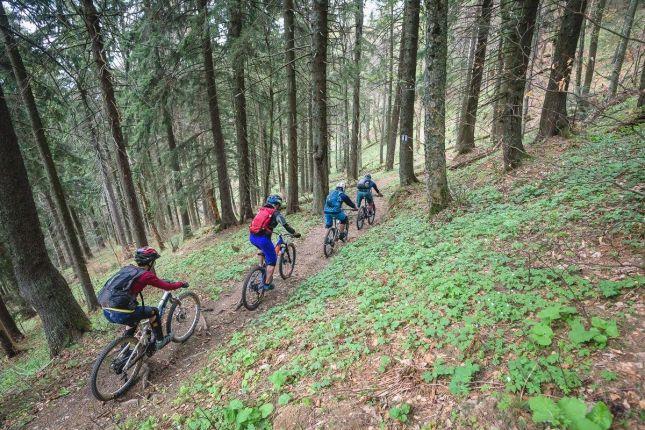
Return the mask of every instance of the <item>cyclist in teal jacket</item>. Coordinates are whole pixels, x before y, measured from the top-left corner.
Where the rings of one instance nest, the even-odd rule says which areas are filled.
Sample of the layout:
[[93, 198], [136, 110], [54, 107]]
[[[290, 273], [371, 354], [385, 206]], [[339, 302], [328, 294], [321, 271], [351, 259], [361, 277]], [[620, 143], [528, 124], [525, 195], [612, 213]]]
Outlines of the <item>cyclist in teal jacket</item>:
[[382, 197], [382, 195], [376, 184], [372, 179], [371, 174], [368, 173], [360, 179], [357, 184], [357, 206], [360, 207], [363, 199], [365, 199], [367, 204], [370, 206], [370, 209], [375, 210], [374, 201], [371, 190], [374, 189], [379, 197]]
[[354, 202], [344, 193], [345, 186], [345, 182], [342, 181], [337, 184], [336, 188], [329, 193], [326, 199], [324, 208], [325, 222], [326, 228], [330, 228], [333, 224], [333, 220], [337, 218], [340, 223], [339, 230], [340, 235], [339, 236], [341, 240], [345, 241], [347, 236], [346, 231], [346, 226], [348, 222], [348, 217], [342, 209], [342, 204], [344, 203], [351, 207], [353, 211], [358, 209]]

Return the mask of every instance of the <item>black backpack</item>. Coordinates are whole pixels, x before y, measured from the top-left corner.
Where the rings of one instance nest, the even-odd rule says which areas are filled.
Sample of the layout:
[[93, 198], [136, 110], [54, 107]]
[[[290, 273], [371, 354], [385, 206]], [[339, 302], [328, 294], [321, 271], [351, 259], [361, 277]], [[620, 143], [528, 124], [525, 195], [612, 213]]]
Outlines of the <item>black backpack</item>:
[[104, 308], [108, 308], [128, 310], [133, 310], [136, 306], [136, 296], [130, 292], [133, 282], [140, 277], [146, 270], [141, 268], [130, 265], [122, 268], [108, 280], [98, 294], [98, 300], [100, 305]]
[[358, 190], [365, 191], [366, 191], [370, 190], [371, 186], [371, 181], [364, 177], [358, 181], [357, 186]]

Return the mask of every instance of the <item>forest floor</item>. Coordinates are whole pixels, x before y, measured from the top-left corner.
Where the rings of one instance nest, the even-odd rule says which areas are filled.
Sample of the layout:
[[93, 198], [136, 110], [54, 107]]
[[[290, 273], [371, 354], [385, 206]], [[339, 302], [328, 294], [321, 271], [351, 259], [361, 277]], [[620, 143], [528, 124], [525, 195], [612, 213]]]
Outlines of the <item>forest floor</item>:
[[[221, 252], [221, 245], [236, 254], [241, 254], [232, 266], [240, 276], [207, 288], [196, 287], [202, 303], [203, 317], [194, 336], [184, 344], [173, 344], [153, 356], [148, 363], [149, 373], [146, 380], [149, 385], [145, 390], [141, 382], [117, 401], [103, 403], [95, 400], [87, 386], [87, 380], [95, 357], [109, 338], [119, 331], [109, 330], [110, 336], [100, 335], [99, 340], [87, 338], [77, 347], [56, 361], [56, 375], [39, 394], [27, 389], [14, 398], [4, 398], [0, 404], [5, 408], [23, 409], [14, 423], [36, 429], [80, 429], [116, 427], [132, 414], [159, 414], [172, 408], [172, 402], [177, 396], [179, 387], [196, 372], [202, 369], [207, 360], [207, 353], [229, 340], [232, 334], [241, 330], [269, 308], [285, 301], [298, 284], [325, 268], [330, 261], [322, 254], [322, 245], [326, 230], [317, 217], [300, 214], [307, 222], [301, 223], [289, 217], [290, 224], [303, 233], [303, 238], [294, 241], [297, 248], [297, 261], [293, 276], [287, 280], [281, 280], [276, 272], [276, 289], [267, 294], [259, 308], [252, 312], [239, 308], [241, 281], [245, 273], [239, 270], [240, 263], [246, 270], [255, 259], [251, 246], [239, 243], [239, 238], [248, 236], [246, 225], [229, 229], [222, 233], [205, 235], [185, 243], [171, 258], [184, 261], [191, 256], [202, 262], [202, 252], [215, 244]], [[393, 172], [373, 175], [386, 193], [396, 176]], [[368, 224], [361, 230], [356, 230], [355, 213], [348, 211], [351, 223], [349, 243], [353, 242], [369, 228]], [[387, 213], [387, 199], [377, 199], [376, 225]], [[114, 268], [111, 264], [94, 263], [95, 271], [102, 273]], [[188, 271], [180, 271], [194, 286], [198, 285]], [[52, 373], [52, 368], [48, 367], [40, 372]], [[171, 265], [170, 271], [176, 273], [178, 269]], [[6, 421], [6, 426], [13, 427], [12, 421]], [[198, 280], [205, 281], [203, 273]]]
[[[514, 173], [502, 173], [499, 156], [487, 157], [450, 172], [452, 207], [428, 221], [424, 184], [398, 189], [395, 173], [375, 175], [389, 199], [378, 200], [377, 225], [351, 232], [351, 240], [328, 261], [322, 257], [323, 230], [319, 218], [303, 213], [290, 217], [290, 223], [303, 232], [293, 279], [280, 281], [256, 313], [237, 309], [240, 282], [254, 257], [244, 227], [191, 240], [158, 267], [163, 276], [189, 279], [202, 298], [206, 323], [185, 345], [172, 345], [151, 359], [148, 391], [137, 385], [122, 399], [104, 404], [92, 399], [87, 386], [88, 371], [100, 348], [118, 331], [94, 316], [95, 331], [52, 363], [42, 358], [28, 375], [26, 364], [0, 383], [0, 406], [7, 428], [212, 429], [261, 429], [477, 428], [518, 429], [548, 427], [578, 429], [636, 428], [644, 423], [645, 302], [642, 294], [645, 281], [643, 265], [645, 170], [642, 122], [623, 128], [592, 126], [583, 134], [567, 139], [558, 138], [528, 147], [529, 156]], [[97, 286], [110, 270], [102, 266]]]

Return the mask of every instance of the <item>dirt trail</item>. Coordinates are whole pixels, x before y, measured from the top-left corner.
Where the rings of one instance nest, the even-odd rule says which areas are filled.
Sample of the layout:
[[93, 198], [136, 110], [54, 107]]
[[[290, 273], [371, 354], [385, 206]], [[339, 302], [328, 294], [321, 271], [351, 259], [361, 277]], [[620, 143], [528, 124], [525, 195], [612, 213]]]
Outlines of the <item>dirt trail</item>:
[[[286, 301], [289, 296], [304, 280], [325, 268], [334, 256], [327, 260], [323, 255], [322, 244], [327, 230], [321, 225], [310, 230], [306, 237], [295, 241], [297, 249], [297, 263], [292, 277], [285, 281], [276, 274], [276, 289], [267, 294], [259, 308], [253, 312], [237, 308], [240, 297], [241, 280], [227, 283], [218, 301], [206, 300], [201, 296], [206, 328], [202, 322], [193, 337], [183, 345], [172, 344], [149, 360], [148, 388], [144, 390], [140, 382], [120, 399], [104, 403], [93, 399], [85, 380], [79, 390], [68, 395], [38, 406], [35, 419], [28, 424], [28, 428], [43, 430], [66, 429], [101, 429], [112, 428], [123, 422], [119, 417], [158, 415], [172, 413], [174, 408], [172, 403], [180, 386], [205, 366], [209, 353], [227, 341], [233, 333], [242, 329], [266, 310]], [[366, 223], [361, 231], [356, 229], [355, 214], [350, 216], [350, 243], [362, 235], [371, 227]], [[377, 209], [375, 224], [379, 223], [387, 212], [387, 198], [376, 199]], [[386, 177], [377, 178], [382, 189], [397, 178], [391, 174]], [[84, 378], [88, 378], [91, 363], [77, 373]]]

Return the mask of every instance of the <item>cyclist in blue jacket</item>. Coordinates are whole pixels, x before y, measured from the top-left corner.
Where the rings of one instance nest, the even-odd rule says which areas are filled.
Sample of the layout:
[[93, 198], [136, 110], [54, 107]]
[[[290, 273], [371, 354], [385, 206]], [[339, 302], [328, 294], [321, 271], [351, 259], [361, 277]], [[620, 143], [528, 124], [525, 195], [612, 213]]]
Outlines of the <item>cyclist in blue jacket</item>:
[[382, 195], [376, 184], [372, 179], [371, 174], [367, 173], [358, 181], [357, 186], [357, 207], [361, 205], [363, 199], [365, 199], [367, 204], [370, 206], [370, 209], [374, 210], [374, 199], [371, 190], [374, 189], [379, 197], [382, 197]]
[[341, 240], [345, 241], [347, 237], [346, 230], [346, 226], [348, 222], [348, 218], [346, 214], [342, 209], [342, 204], [344, 203], [351, 207], [353, 211], [358, 209], [354, 202], [344, 193], [345, 186], [345, 182], [342, 181], [337, 184], [336, 188], [329, 193], [326, 199], [324, 208], [325, 222], [326, 228], [330, 228], [333, 224], [333, 220], [337, 218], [340, 223], [339, 230]]

